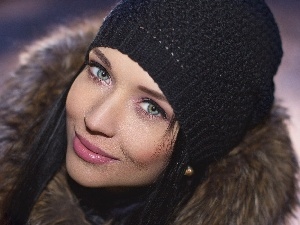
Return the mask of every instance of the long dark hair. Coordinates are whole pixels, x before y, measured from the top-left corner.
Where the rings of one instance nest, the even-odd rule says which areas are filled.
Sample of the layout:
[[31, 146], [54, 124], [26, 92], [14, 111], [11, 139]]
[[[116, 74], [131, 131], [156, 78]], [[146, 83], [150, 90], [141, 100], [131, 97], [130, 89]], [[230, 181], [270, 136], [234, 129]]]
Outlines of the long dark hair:
[[[4, 207], [3, 223], [13, 225], [23, 225], [28, 221], [30, 213], [42, 191], [55, 174], [61, 167], [65, 160], [65, 154], [67, 146], [65, 102], [70, 88], [77, 75], [82, 71], [85, 66], [84, 64], [77, 74], [62, 93], [48, 114], [47, 114], [39, 131], [33, 142], [25, 143], [24, 150], [29, 150], [29, 156], [24, 163], [16, 180], [14, 187], [6, 200]], [[176, 213], [184, 204], [193, 192], [196, 184], [183, 175], [188, 164], [189, 158], [185, 146], [184, 135], [180, 129], [174, 145], [174, 149], [167, 167], [158, 179], [156, 183], [152, 185], [144, 205], [137, 210], [134, 214], [124, 219], [123, 224], [131, 224], [156, 225], [171, 224], [175, 217]]]
[[44, 188], [55, 173], [61, 166], [65, 157], [65, 152], [62, 150], [66, 148], [66, 138], [65, 107], [64, 103], [68, 92], [66, 89], [56, 102], [44, 121], [42, 126], [31, 145], [24, 140], [24, 145], [23, 149], [29, 151], [29, 156], [24, 163], [21, 168], [13, 188], [6, 199], [6, 203], [4, 216], [8, 224], [25, 224], [36, 201]]
[[[47, 184], [58, 170], [60, 169], [65, 157], [65, 151], [67, 144], [65, 107], [66, 97], [73, 82], [77, 76], [83, 69], [85, 65], [82, 65], [78, 72], [62, 92], [52, 106], [48, 106], [50, 110], [41, 114], [25, 131], [23, 136], [20, 137], [22, 145], [22, 151], [28, 151], [28, 156], [24, 161], [15, 180], [15, 184], [4, 200], [2, 216], [0, 219], [0, 224], [26, 224], [31, 211], [39, 196]], [[36, 134], [32, 134], [33, 130], [37, 130]]]

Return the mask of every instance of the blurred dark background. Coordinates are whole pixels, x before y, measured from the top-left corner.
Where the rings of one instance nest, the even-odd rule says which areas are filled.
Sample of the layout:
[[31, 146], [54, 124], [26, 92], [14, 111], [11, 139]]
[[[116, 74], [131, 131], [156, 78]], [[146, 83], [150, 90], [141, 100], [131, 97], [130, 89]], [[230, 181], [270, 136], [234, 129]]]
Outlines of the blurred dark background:
[[7, 51], [14, 50], [18, 50], [22, 44], [27, 42], [45, 33], [49, 27], [49, 26], [61, 23], [65, 23], [75, 17], [87, 16], [102, 12], [112, 7], [114, 0], [0, 0], [0, 55]]
[[99, 14], [103, 14], [111, 9], [116, 4], [117, 0], [0, 0], [0, 80], [0, 88], [7, 78], [7, 73], [17, 66], [17, 53], [23, 50], [26, 45], [30, 44], [30, 42], [45, 35], [50, 30], [54, 29], [55, 25], [60, 24], [64, 24], [79, 18], [92, 17]]
[[[48, 30], [53, 28], [56, 24], [66, 23], [76, 18], [94, 16], [101, 13], [104, 15], [116, 4], [117, 0], [0, 0], [0, 95], [6, 80], [9, 79], [10, 73], [17, 65], [18, 61], [18, 53], [33, 40], [44, 35]], [[276, 19], [280, 29], [282, 37], [284, 52], [283, 60], [275, 79], [276, 85], [276, 96], [282, 100], [282, 104], [287, 107], [291, 116], [289, 127], [294, 145], [300, 156], [300, 0], [266, 0], [272, 11]], [[300, 224], [298, 220], [293, 225]]]

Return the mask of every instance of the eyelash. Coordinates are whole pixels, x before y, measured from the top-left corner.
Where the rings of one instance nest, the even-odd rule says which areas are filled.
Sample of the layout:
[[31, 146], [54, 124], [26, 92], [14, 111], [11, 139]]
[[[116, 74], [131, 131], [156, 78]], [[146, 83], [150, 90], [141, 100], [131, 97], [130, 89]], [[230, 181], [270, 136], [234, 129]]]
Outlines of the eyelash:
[[142, 113], [143, 113], [151, 119], [158, 118], [158, 117], [162, 117], [163, 119], [167, 119], [167, 115], [165, 111], [154, 101], [151, 99], [147, 98], [143, 98], [141, 102], [139, 103], [142, 104], [147, 103], [155, 107], [155, 108], [158, 113], [157, 115], [152, 114], [148, 112], [140, 105]]
[[[110, 85], [111, 83], [111, 77], [107, 70], [99, 63], [98, 63], [94, 61], [89, 61], [87, 65], [88, 65], [88, 72], [91, 78], [98, 83], [100, 83], [106, 85]], [[100, 79], [99, 74], [95, 74], [95, 72], [91, 71], [95, 68], [100, 70], [98, 71], [102, 71], [102, 76], [104, 72], [105, 74], [108, 78], [106, 79], [101, 78]], [[108, 79], [108, 83], [107, 81]]]
[[[139, 104], [139, 111], [148, 117], [148, 118], [153, 119], [158, 118], [162, 118], [166, 120], [168, 118], [166, 113], [156, 102], [151, 99], [147, 98], [143, 98], [141, 102]], [[100, 83], [106, 85], [110, 85], [111, 83], [111, 76], [105, 68], [99, 63], [91, 60], [87, 63], [88, 69], [88, 73], [91, 78], [97, 83]], [[103, 71], [105, 73], [109, 76], [110, 82], [108, 83], [104, 80], [98, 77], [98, 75], [97, 75], [92, 72], [92, 68], [96, 68]], [[154, 106], [158, 112], [157, 116], [147, 112], [140, 104], [143, 104], [146, 103], [150, 104]]]

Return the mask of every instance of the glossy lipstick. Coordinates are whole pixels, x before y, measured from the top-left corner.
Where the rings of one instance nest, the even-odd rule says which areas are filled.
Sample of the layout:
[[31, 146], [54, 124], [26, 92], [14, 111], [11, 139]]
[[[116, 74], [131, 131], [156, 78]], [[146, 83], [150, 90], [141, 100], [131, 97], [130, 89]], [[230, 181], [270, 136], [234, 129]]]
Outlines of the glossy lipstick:
[[103, 164], [111, 162], [118, 160], [118, 159], [106, 153], [98, 147], [92, 144], [84, 138], [76, 133], [73, 142], [73, 148], [75, 152], [80, 158], [89, 163], [96, 164]]

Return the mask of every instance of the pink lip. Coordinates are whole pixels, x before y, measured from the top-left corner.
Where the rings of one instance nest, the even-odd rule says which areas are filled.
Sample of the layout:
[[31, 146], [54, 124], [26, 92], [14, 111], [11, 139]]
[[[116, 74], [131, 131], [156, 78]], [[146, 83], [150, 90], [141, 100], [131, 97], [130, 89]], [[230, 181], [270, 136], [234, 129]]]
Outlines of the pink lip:
[[103, 164], [118, 160], [118, 159], [106, 153], [98, 147], [95, 146], [78, 134], [76, 132], [76, 134], [73, 141], [73, 147], [75, 152], [78, 156], [79, 157], [85, 161], [94, 164]]

